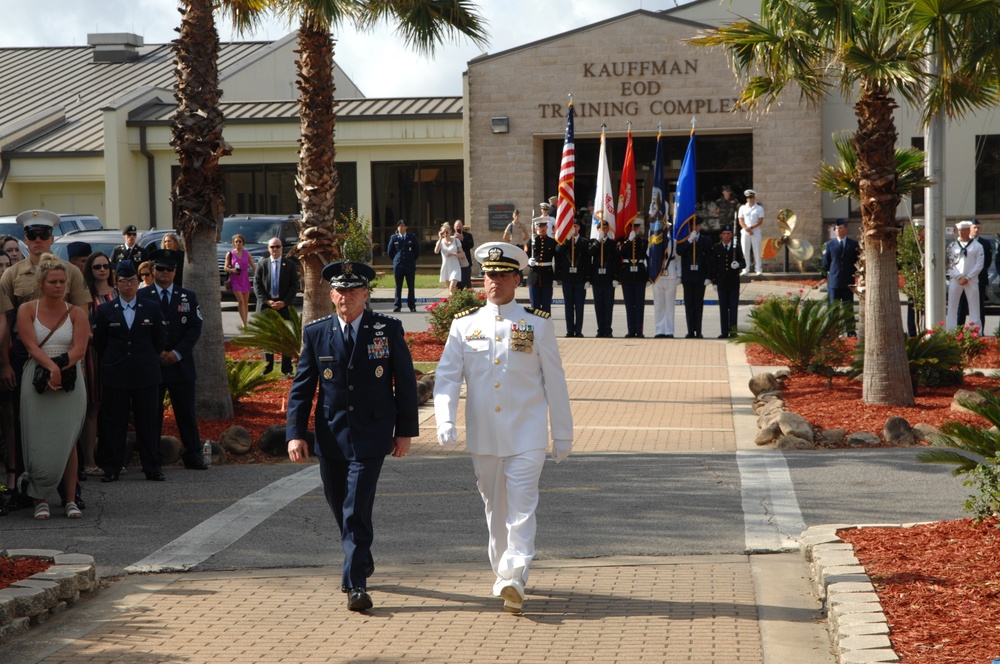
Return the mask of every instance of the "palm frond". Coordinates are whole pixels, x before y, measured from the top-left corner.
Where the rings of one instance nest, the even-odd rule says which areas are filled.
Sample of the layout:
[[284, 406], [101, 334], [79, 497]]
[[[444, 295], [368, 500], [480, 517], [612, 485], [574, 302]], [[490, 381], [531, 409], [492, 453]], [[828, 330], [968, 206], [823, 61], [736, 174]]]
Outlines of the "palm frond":
[[279, 376], [273, 373], [265, 374], [266, 364], [262, 361], [255, 361], [243, 360], [235, 361], [227, 358], [227, 373], [229, 389], [234, 404], [244, 397], [280, 380]]
[[301, 319], [300, 315], [294, 307], [288, 307], [289, 319], [285, 321], [276, 310], [269, 309], [253, 314], [240, 335], [232, 339], [232, 343], [237, 346], [259, 348], [266, 352], [282, 355], [288, 357], [298, 357], [302, 344]]

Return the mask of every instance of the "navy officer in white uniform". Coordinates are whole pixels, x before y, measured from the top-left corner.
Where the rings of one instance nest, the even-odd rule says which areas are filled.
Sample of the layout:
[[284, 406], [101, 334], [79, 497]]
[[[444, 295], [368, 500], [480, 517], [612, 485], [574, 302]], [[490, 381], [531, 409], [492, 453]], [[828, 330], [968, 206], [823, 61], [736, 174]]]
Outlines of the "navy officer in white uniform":
[[466, 381], [466, 446], [472, 456], [478, 487], [484, 501], [489, 533], [489, 557], [496, 578], [492, 594], [503, 598], [505, 611], [521, 613], [531, 561], [535, 555], [536, 509], [539, 498], [538, 484], [549, 441], [549, 421], [554, 459], [558, 464], [570, 454], [573, 436], [573, 423], [568, 391], [552, 321], [548, 313], [518, 305], [513, 296], [529, 259], [523, 250], [505, 242], [490, 242], [479, 247], [475, 254], [482, 267], [487, 300], [484, 306], [459, 313], [454, 319], [435, 377], [434, 403], [439, 443], [445, 447], [457, 441], [456, 416], [462, 382]]
[[320, 383], [316, 408], [314, 452], [318, 455], [325, 496], [339, 526], [344, 554], [341, 589], [348, 594], [348, 609], [362, 612], [373, 606], [365, 581], [374, 572], [372, 511], [378, 481], [385, 456], [404, 457], [418, 432], [418, 406], [415, 373], [400, 320], [364, 309], [370, 283], [376, 276], [374, 270], [364, 263], [345, 261], [326, 265], [321, 275], [331, 283], [331, 299], [338, 313], [312, 322], [303, 329], [303, 345], [288, 399], [286, 429], [288, 452], [291, 461], [303, 462], [310, 456], [306, 437], [313, 398]]

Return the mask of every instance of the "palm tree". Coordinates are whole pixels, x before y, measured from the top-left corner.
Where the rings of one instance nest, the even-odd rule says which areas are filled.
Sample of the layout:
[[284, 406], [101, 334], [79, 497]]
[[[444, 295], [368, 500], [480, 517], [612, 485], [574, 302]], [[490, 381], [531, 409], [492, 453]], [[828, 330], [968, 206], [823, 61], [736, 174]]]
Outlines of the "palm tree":
[[347, 22], [355, 29], [367, 30], [385, 19], [398, 23], [397, 32], [407, 45], [429, 55], [444, 38], [463, 35], [480, 44], [485, 43], [484, 21], [474, 12], [475, 5], [467, 0], [276, 0], [278, 11], [290, 18], [298, 18], [298, 79], [301, 131], [298, 170], [296, 184], [302, 215], [300, 241], [293, 252], [300, 257], [303, 268], [303, 324], [331, 313], [329, 290], [322, 282], [321, 272], [324, 265], [340, 258], [339, 237], [334, 210], [334, 197], [338, 184], [335, 160], [335, 138], [336, 107], [333, 67], [334, 45], [330, 28]]
[[[862, 398], [869, 403], [906, 406], [913, 405], [899, 305], [896, 260], [897, 237], [901, 227], [894, 214], [901, 199], [895, 174], [896, 129], [893, 116], [897, 96], [924, 112], [924, 122], [940, 111], [953, 118], [996, 103], [998, 94], [1000, 4], [993, 0], [761, 0], [760, 22], [743, 20], [709, 31], [689, 42], [697, 46], [723, 47], [742, 82], [739, 105], [748, 109], [771, 106], [788, 88], [797, 88], [802, 99], [817, 107], [835, 88], [846, 98], [853, 98], [858, 127], [853, 140], [857, 161], [858, 199], [861, 205], [866, 286], [865, 301], [866, 340]], [[940, 64], [936, 75], [926, 73], [928, 56], [935, 56]]]
[[226, 370], [216, 254], [216, 237], [224, 212], [223, 184], [219, 169], [219, 159], [231, 153], [231, 147], [223, 138], [224, 117], [219, 105], [221, 94], [218, 83], [218, 61], [219, 42], [214, 13], [220, 5], [232, 14], [233, 23], [242, 30], [252, 26], [268, 3], [262, 0], [181, 0], [182, 18], [178, 36], [173, 43], [176, 66], [175, 96], [177, 109], [172, 121], [172, 144], [178, 156], [179, 174], [172, 188], [172, 199], [178, 212], [173, 224], [183, 236], [186, 250], [185, 285], [198, 295], [203, 324], [201, 337], [194, 350], [199, 371], [196, 402], [199, 418], [230, 418], [233, 413]]

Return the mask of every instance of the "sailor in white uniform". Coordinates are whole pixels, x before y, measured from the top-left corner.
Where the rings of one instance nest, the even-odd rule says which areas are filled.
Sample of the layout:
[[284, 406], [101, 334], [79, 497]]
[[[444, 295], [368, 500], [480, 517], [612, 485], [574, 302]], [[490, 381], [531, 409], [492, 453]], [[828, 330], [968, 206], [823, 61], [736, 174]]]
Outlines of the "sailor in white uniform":
[[479, 247], [475, 254], [485, 274], [486, 304], [455, 316], [435, 377], [434, 402], [439, 444], [447, 447], [457, 441], [456, 417], [462, 381], [466, 382], [466, 446], [472, 456], [478, 487], [483, 498], [489, 531], [489, 558], [496, 577], [492, 594], [503, 598], [505, 611], [521, 613], [530, 562], [535, 555], [536, 509], [539, 497], [538, 484], [549, 441], [551, 423], [552, 457], [558, 464], [572, 451], [573, 424], [568, 391], [552, 321], [547, 313], [518, 305], [513, 296], [529, 259], [523, 250], [505, 242], [490, 242]]

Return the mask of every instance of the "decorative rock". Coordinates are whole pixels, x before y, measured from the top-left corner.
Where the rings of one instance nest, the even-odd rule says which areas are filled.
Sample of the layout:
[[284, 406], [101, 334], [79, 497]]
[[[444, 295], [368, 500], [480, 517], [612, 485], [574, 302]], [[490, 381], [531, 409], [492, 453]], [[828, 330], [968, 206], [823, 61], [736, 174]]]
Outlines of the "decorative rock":
[[759, 431], [754, 440], [757, 445], [765, 445], [770, 443], [777, 439], [780, 435], [780, 429], [776, 421]]
[[930, 443], [934, 442], [934, 436], [940, 436], [941, 434], [940, 430], [933, 426], [925, 423], [918, 423], [912, 427], [911, 431], [916, 441], [921, 442], [926, 442]]
[[846, 431], [843, 429], [830, 429], [820, 432], [819, 436], [821, 444], [834, 446], [843, 443], [846, 436]]
[[886, 664], [899, 662], [898, 656], [890, 649], [869, 649], [852, 651], [839, 654], [838, 658], [839, 664]]
[[4, 643], [9, 640], [26, 633], [30, 626], [30, 619], [26, 617], [18, 617], [8, 624], [0, 626], [0, 644]]
[[785, 368], [777, 370], [773, 375], [778, 379], [782, 380], [790, 376], [791, 374], [790, 370]]
[[757, 414], [762, 416], [766, 416], [776, 412], [780, 412], [785, 410], [786, 405], [784, 401], [780, 399], [775, 399], [766, 403]]
[[784, 450], [810, 450], [815, 449], [815, 445], [811, 442], [793, 435], [784, 435], [775, 442], [775, 449]]
[[907, 446], [913, 445], [915, 441], [911, 428], [908, 421], [901, 417], [895, 416], [887, 419], [882, 432], [884, 440], [889, 443], [894, 445]]
[[757, 424], [759, 429], [763, 429], [768, 427], [772, 424], [777, 422], [779, 419], [786, 411], [780, 411], [764, 416], [759, 416]]
[[782, 391], [778, 388], [767, 388], [756, 395], [757, 399], [763, 401], [767, 401], [771, 400], [775, 398], [782, 398]]
[[766, 389], [771, 389], [776, 390], [780, 388], [777, 380], [773, 374], [764, 372], [754, 375], [750, 380], [748, 386], [755, 397]]
[[[279, 457], [283, 457], [287, 456], [286, 427], [282, 424], [277, 424], [269, 427], [263, 432], [257, 442], [258, 447], [264, 452], [272, 456]], [[308, 430], [305, 437], [306, 441], [311, 451], [314, 441], [314, 433]]]
[[874, 446], [880, 444], [881, 440], [875, 435], [869, 432], [859, 431], [860, 432], [855, 432], [847, 436], [847, 440], [848, 444], [859, 446]]
[[961, 401], [970, 402], [977, 405], [985, 402], [984, 398], [976, 392], [965, 390], [958, 390], [955, 394], [950, 409], [956, 412], [972, 412], [960, 404]]
[[808, 441], [812, 441], [814, 437], [813, 429], [802, 416], [792, 412], [782, 412], [777, 421], [781, 431], [784, 435], [794, 436]]
[[418, 395], [418, 405], [422, 405], [431, 399], [433, 395], [435, 380], [435, 375], [432, 373], [422, 375], [417, 381]]
[[252, 447], [253, 441], [252, 437], [248, 430], [241, 426], [232, 426], [221, 433], [218, 443], [226, 452], [238, 455], [244, 455], [248, 453]]
[[161, 461], [162, 465], [173, 465], [180, 461], [183, 450], [183, 446], [178, 438], [171, 436], [161, 436], [160, 443]]

